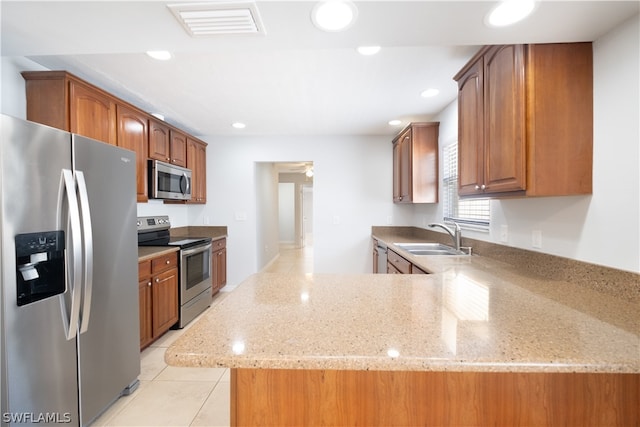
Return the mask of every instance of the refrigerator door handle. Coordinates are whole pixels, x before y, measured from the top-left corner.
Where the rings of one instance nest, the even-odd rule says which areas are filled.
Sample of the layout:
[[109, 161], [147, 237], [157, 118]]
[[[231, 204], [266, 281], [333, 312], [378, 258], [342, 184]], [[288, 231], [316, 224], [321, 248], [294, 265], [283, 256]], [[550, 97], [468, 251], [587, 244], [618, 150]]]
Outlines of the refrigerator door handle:
[[[81, 280], [82, 253], [81, 250], [81, 235], [80, 218], [76, 194], [75, 181], [72, 172], [67, 169], [62, 169], [58, 199], [58, 229], [65, 229], [68, 225], [71, 236], [72, 266], [68, 265], [68, 256], [65, 261], [67, 272], [71, 274], [69, 294], [71, 295], [71, 309], [67, 311], [67, 303], [65, 297], [65, 293], [59, 296], [65, 334], [67, 340], [71, 340], [76, 337], [80, 310], [81, 288], [80, 284]], [[63, 206], [65, 198], [65, 193], [68, 206], [68, 213], [66, 218], [62, 218]]]
[[83, 274], [84, 282], [83, 303], [80, 315], [80, 332], [81, 334], [87, 331], [89, 324], [91, 311], [93, 280], [93, 243], [92, 226], [86, 181], [82, 171], [76, 170], [76, 177], [81, 215], [81, 219], [83, 232], [84, 270]]

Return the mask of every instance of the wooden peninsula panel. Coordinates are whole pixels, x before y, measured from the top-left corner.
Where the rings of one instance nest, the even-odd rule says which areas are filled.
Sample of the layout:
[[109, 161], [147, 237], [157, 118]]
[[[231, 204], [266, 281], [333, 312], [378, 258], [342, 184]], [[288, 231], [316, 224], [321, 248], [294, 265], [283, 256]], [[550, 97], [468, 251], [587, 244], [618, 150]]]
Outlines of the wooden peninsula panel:
[[238, 426], [320, 426], [325, 425], [338, 426], [490, 426], [637, 426], [640, 422], [640, 376], [636, 374], [590, 373], [445, 372], [403, 371], [367, 371], [268, 369], [232, 369], [231, 374], [231, 426]]

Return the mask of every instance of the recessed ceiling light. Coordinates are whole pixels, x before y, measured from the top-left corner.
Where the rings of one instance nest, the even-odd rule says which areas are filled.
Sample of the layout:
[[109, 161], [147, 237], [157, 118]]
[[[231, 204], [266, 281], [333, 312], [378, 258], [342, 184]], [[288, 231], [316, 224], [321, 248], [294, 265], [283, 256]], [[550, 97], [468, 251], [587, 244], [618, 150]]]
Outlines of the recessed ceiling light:
[[426, 90], [422, 92], [421, 91], [421, 96], [425, 98], [428, 98], [437, 96], [439, 94], [439, 90], [434, 88], [430, 88]]
[[379, 46], [361, 46], [357, 48], [357, 51], [362, 55], [368, 56], [377, 54], [380, 51], [381, 47]]
[[313, 9], [311, 15], [312, 21], [316, 27], [324, 31], [333, 32], [341, 31], [346, 29], [353, 24], [357, 16], [357, 8], [351, 1], [341, 0], [329, 0], [318, 3]]
[[402, 121], [400, 120], [395, 119], [388, 122], [389, 125], [394, 126], [398, 126], [402, 124]]
[[166, 51], [146, 51], [147, 55], [157, 60], [168, 60], [172, 58], [172, 56], [170, 52]]
[[522, 20], [531, 14], [535, 8], [536, 4], [536, 0], [503, 0], [486, 16], [485, 21], [489, 26], [498, 27], [507, 26], [513, 24]]
[[247, 126], [243, 123], [239, 122], [236, 122], [232, 124], [232, 128], [233, 127], [237, 129], [243, 129]]

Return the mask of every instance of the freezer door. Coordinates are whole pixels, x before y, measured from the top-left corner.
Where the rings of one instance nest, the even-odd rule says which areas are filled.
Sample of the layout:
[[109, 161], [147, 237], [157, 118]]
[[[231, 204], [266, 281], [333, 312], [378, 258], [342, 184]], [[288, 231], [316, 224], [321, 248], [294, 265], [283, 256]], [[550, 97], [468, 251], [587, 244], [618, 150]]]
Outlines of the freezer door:
[[[75, 338], [67, 339], [61, 303], [72, 292], [67, 275], [73, 269], [68, 266], [72, 259], [73, 245], [68, 239], [73, 237], [67, 228], [67, 211], [59, 212], [58, 200], [63, 169], [71, 170], [71, 136], [65, 132], [2, 115], [0, 126], [0, 220], [1, 256], [2, 326], [1, 403], [2, 425], [36, 424], [47, 425], [57, 422], [78, 425], [77, 363]], [[35, 268], [29, 268], [29, 262], [21, 261], [23, 271], [17, 269], [16, 236], [28, 233], [40, 233], [43, 246], [63, 235], [68, 237], [62, 255], [59, 241], [50, 250], [34, 251], [30, 256]], [[65, 284], [59, 290], [65, 293], [61, 296], [54, 293], [28, 301], [18, 306], [18, 277], [40, 284], [32, 287], [35, 294], [48, 274], [53, 275], [62, 274]], [[49, 268], [54, 257], [64, 256], [67, 263], [66, 268]]]
[[92, 242], [87, 254], [91, 278], [83, 290], [85, 300], [82, 306], [79, 341], [81, 416], [83, 425], [87, 425], [122, 394], [123, 390], [136, 381], [140, 372], [138, 283], [137, 278], [137, 243], [136, 165], [134, 152], [75, 135], [73, 135], [75, 174], [86, 182], [87, 204], [90, 212], [83, 212], [83, 225], [90, 215]]

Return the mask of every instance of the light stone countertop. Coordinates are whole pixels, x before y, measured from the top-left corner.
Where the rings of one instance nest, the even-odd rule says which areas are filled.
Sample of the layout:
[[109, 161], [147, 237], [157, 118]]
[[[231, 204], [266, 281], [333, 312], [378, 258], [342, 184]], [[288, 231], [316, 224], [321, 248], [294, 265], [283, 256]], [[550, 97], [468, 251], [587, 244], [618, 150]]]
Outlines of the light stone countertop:
[[443, 371], [542, 372], [597, 372], [640, 373], [640, 318], [638, 305], [566, 282], [554, 283], [536, 276], [520, 274], [508, 265], [480, 256], [424, 256], [411, 259], [434, 274], [425, 275], [321, 274], [297, 275], [266, 273], [252, 275], [195, 322], [166, 352], [165, 359], [169, 365], [242, 368]]
[[170, 253], [179, 251], [181, 249], [176, 246], [138, 246], [138, 262], [146, 261], [155, 257], [165, 255]]

